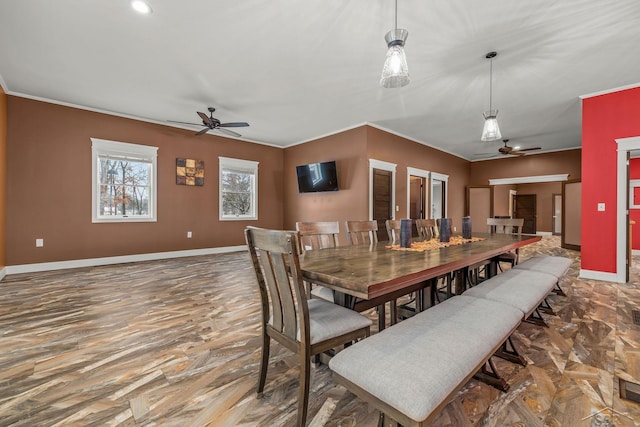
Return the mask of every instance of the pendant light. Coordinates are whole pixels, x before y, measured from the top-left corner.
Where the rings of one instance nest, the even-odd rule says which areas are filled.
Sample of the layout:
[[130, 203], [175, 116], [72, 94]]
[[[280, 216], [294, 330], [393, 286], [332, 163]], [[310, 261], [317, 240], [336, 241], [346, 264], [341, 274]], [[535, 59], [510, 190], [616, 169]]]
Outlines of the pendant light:
[[381, 86], [387, 88], [396, 88], [406, 86], [410, 81], [406, 56], [404, 50], [404, 45], [408, 36], [408, 31], [404, 29], [397, 29], [397, 0], [395, 0], [395, 22], [394, 29], [390, 31], [385, 35], [385, 39], [388, 49], [380, 81]]
[[485, 120], [481, 141], [493, 141], [501, 139], [501, 135], [499, 127], [497, 120], [497, 116], [498, 110], [492, 110], [492, 64], [493, 58], [497, 56], [497, 52], [490, 52], [486, 54], [486, 58], [490, 60], [490, 99], [489, 110], [483, 113]]

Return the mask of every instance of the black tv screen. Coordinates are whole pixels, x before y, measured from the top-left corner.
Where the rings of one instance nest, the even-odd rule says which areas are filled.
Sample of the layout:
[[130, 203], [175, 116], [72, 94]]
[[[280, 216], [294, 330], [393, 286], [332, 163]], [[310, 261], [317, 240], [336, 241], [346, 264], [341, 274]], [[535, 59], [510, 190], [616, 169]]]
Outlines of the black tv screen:
[[335, 160], [330, 162], [316, 163], [305, 165], [297, 166], [296, 169], [299, 191], [301, 193], [332, 191], [338, 191], [338, 185]]

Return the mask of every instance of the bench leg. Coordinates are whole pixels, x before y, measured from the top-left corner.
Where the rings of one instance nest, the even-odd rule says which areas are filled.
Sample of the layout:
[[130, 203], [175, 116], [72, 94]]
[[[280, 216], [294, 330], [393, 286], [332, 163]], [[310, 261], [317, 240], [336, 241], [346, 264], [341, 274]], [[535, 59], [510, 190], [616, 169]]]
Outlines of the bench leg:
[[514, 345], [511, 336], [502, 344], [501, 348], [496, 351], [495, 356], [496, 356], [508, 361], [524, 366], [528, 365], [526, 359], [521, 355], [519, 353]]
[[491, 358], [483, 366], [481, 370], [474, 375], [474, 379], [475, 378], [504, 392], [508, 391], [510, 386], [504, 378], [500, 377]]
[[525, 320], [526, 322], [531, 323], [548, 328], [549, 327], [537, 308], [536, 308], [534, 312]]
[[566, 297], [567, 296], [565, 292], [562, 289], [559, 284], [559, 280], [558, 283], [557, 281], [555, 287], [552, 291], [558, 295]]
[[539, 308], [539, 310], [543, 312], [551, 315], [555, 315], [555, 313], [549, 303], [546, 297], [541, 303], [538, 308]]
[[399, 423], [391, 418], [392, 417], [388, 417], [382, 412], [380, 412], [379, 420], [378, 423], [378, 427], [401, 427]]

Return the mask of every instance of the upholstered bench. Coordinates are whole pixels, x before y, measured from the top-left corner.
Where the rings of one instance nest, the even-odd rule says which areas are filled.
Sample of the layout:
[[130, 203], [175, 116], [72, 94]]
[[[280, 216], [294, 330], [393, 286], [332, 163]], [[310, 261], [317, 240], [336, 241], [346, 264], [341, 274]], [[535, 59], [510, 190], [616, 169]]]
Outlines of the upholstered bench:
[[547, 326], [538, 311], [538, 307], [543, 303], [548, 311], [552, 310], [546, 302], [547, 295], [552, 291], [558, 279], [553, 275], [536, 271], [519, 269], [510, 269], [495, 276], [464, 292], [464, 295], [472, 297], [493, 300], [513, 307], [521, 311], [524, 319]]
[[485, 364], [522, 321], [522, 311], [503, 303], [461, 295], [453, 297], [381, 332], [344, 349], [331, 359], [328, 366], [333, 370], [335, 380], [360, 398], [372, 404], [381, 411], [381, 416], [387, 416], [404, 426], [425, 426], [449, 401], [466, 382], [480, 370], [484, 370]]
[[559, 285], [559, 281], [566, 273], [572, 264], [572, 260], [568, 258], [555, 256], [535, 256], [517, 264], [514, 268], [516, 269], [537, 271], [547, 273], [556, 276], [557, 280], [554, 291], [558, 294], [565, 296], [565, 294]]

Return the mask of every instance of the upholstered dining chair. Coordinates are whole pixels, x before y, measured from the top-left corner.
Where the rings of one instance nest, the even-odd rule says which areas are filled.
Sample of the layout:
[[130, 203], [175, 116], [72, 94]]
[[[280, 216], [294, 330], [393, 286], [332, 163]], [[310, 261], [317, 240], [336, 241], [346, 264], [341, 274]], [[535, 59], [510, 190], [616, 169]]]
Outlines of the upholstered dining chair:
[[400, 242], [400, 236], [401, 220], [386, 219], [385, 224], [388, 236], [388, 239], [391, 244], [396, 244]]
[[346, 221], [345, 223], [348, 241], [352, 245], [376, 243], [378, 239], [377, 235], [378, 227], [377, 221], [374, 220], [370, 221]]
[[[492, 234], [498, 233], [499, 234], [515, 234], [521, 237], [524, 218], [487, 218], [488, 232]], [[509, 252], [502, 254], [498, 257], [498, 265], [501, 271], [503, 269], [499, 264], [503, 262], [511, 264], [511, 268], [518, 263], [519, 255], [519, 250], [517, 249], [513, 252]]]
[[419, 238], [422, 240], [429, 240], [438, 236], [436, 229], [436, 223], [434, 219], [416, 219], [415, 222]]
[[[296, 222], [296, 229], [299, 233], [301, 253], [310, 250], [316, 250], [326, 248], [334, 247], [338, 246], [339, 222], [337, 221], [327, 222]], [[334, 294], [332, 290], [324, 286], [313, 286], [310, 290], [311, 295], [334, 303]]]
[[298, 252], [297, 233], [292, 231], [269, 230], [248, 226], [244, 231], [256, 276], [262, 305], [262, 353], [257, 391], [258, 398], [262, 397], [266, 379], [269, 360], [271, 338], [298, 355], [300, 362], [300, 384], [298, 400], [297, 426], [305, 426], [309, 395], [311, 357], [344, 344], [369, 336], [371, 321], [359, 313], [321, 299], [306, 299]]

